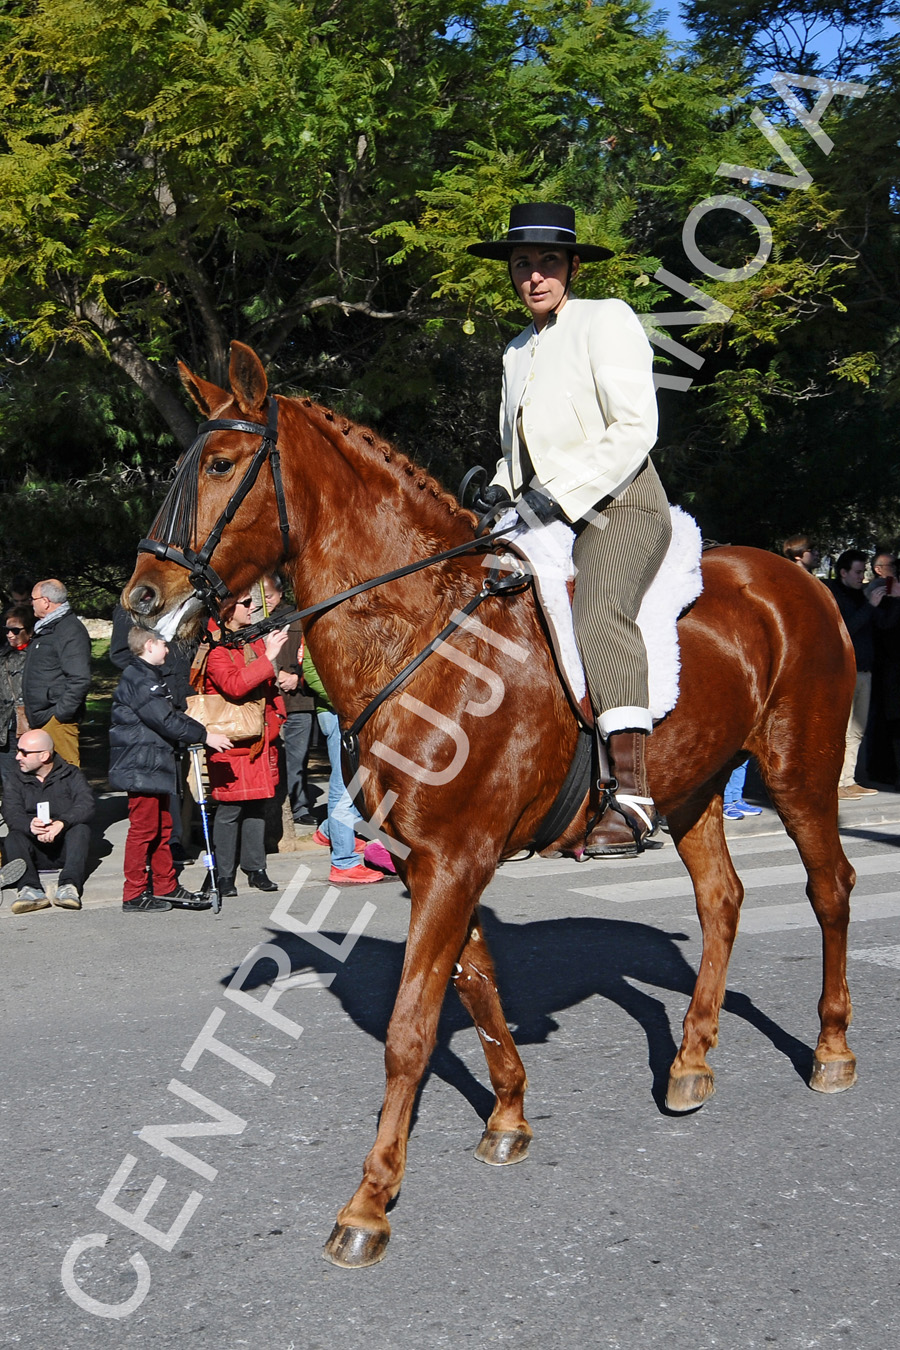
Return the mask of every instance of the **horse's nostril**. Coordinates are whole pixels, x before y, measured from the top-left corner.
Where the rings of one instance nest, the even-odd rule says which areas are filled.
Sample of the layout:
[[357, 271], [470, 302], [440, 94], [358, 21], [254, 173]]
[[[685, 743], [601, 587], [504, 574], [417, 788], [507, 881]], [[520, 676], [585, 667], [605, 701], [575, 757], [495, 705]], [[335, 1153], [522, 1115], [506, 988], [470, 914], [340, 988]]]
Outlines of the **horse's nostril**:
[[133, 587], [129, 595], [130, 608], [135, 613], [146, 616], [159, 606], [159, 593], [155, 587], [145, 584], [141, 584]]

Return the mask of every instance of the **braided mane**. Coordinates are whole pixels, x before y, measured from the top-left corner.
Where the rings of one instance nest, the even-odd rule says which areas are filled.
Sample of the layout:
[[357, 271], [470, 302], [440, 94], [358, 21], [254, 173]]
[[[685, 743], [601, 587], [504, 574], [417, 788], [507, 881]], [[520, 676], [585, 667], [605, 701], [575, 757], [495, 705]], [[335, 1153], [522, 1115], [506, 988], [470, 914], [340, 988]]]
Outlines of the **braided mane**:
[[449, 523], [458, 522], [473, 529], [477, 519], [472, 512], [462, 507], [455, 496], [444, 488], [438, 480], [405, 454], [370, 428], [356, 423], [307, 397], [290, 399], [302, 408], [306, 417], [340, 450], [340, 441], [346, 442], [363, 460], [382, 470], [386, 469], [395, 479], [406, 487], [418, 489], [420, 500], [441, 508], [441, 515], [449, 517]]

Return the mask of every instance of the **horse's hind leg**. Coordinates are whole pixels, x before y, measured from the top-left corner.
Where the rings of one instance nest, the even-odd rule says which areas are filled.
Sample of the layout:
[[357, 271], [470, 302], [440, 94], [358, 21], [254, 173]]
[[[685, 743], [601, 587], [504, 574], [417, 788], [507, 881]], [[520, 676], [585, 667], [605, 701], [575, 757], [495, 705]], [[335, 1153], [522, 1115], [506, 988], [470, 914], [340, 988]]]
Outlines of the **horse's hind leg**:
[[721, 795], [716, 795], [698, 818], [696, 808], [682, 807], [668, 814], [668, 825], [679, 853], [691, 877], [702, 934], [701, 958], [693, 995], [684, 1020], [682, 1044], [670, 1070], [665, 1106], [674, 1113], [697, 1110], [714, 1091], [714, 1075], [706, 1060], [707, 1052], [717, 1044], [719, 1014], [725, 991], [727, 970], [738, 925], [743, 887], [734, 868], [725, 842]]
[[[787, 831], [797, 847], [808, 876], [806, 892], [822, 931], [823, 981], [818, 1008], [820, 1031], [808, 1086], [826, 1094], [845, 1090], [857, 1082], [856, 1061], [845, 1037], [851, 1020], [852, 1008], [846, 976], [847, 943], [850, 912], [850, 893], [857, 877], [843, 850], [838, 829], [837, 779], [843, 745], [843, 727], [838, 728], [837, 748], [831, 756], [825, 756], [820, 729], [818, 758], [806, 755], [807, 772], [800, 774], [800, 758], [785, 752], [784, 744], [780, 745], [778, 758], [770, 763], [764, 752], [759, 755], [761, 774]], [[816, 766], [815, 772], [808, 771], [810, 763]]]
[[480, 1036], [496, 1098], [495, 1106], [476, 1152], [476, 1157], [487, 1164], [500, 1165], [518, 1162], [526, 1156], [533, 1133], [523, 1114], [524, 1096], [527, 1085], [525, 1070], [505, 1020], [496, 985], [492, 959], [480, 925], [477, 908], [469, 925], [468, 937], [452, 977], [457, 993], [471, 1017]]

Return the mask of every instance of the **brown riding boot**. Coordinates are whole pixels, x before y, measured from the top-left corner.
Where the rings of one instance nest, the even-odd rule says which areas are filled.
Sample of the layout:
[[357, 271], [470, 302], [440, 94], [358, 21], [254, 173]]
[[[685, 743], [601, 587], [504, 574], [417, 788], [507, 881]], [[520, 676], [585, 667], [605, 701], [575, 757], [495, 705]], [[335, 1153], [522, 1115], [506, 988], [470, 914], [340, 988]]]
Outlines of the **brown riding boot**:
[[586, 840], [585, 857], [634, 856], [642, 852], [644, 841], [659, 829], [660, 820], [649, 792], [644, 756], [645, 732], [625, 731], [610, 734], [607, 747], [613, 773], [618, 785], [608, 807]]

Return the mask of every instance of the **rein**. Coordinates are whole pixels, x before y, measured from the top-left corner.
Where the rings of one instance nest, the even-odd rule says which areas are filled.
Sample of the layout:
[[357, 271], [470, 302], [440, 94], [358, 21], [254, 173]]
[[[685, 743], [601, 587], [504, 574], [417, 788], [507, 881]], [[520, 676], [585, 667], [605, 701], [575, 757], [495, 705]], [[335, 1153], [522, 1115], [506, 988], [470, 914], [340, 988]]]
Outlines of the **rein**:
[[[139, 541], [137, 553], [149, 553], [159, 559], [171, 561], [188, 570], [190, 583], [214, 617], [219, 619], [219, 602], [228, 598], [231, 591], [214, 570], [210, 561], [224, 530], [255, 483], [267, 458], [271, 467], [282, 538], [282, 561], [289, 553], [289, 527], [277, 442], [277, 399], [271, 397], [266, 425], [239, 419], [215, 419], [199, 425], [197, 438], [181, 459], [176, 477], [148, 537]], [[241, 480], [200, 549], [194, 552], [187, 543], [154, 536], [171, 533], [170, 522], [178, 518], [185, 498], [195, 486], [182, 475], [198, 469], [199, 455], [209, 433], [222, 430], [237, 431], [262, 437], [261, 443]], [[227, 632], [219, 639], [209, 638], [212, 645], [238, 645], [255, 639], [295, 621], [324, 612], [359, 594], [457, 556], [485, 549], [508, 533], [509, 528], [495, 530], [465, 543], [361, 583], [304, 609], [264, 619], [233, 634]]]
[[[270, 463], [282, 539], [282, 561], [289, 553], [289, 525], [277, 443], [277, 399], [271, 396], [266, 425], [239, 419], [214, 419], [201, 424], [195, 441], [181, 459], [172, 485], [147, 538], [141, 540], [137, 549], [187, 569], [191, 585], [214, 617], [220, 618], [219, 604], [232, 593], [213, 568], [210, 561], [224, 530], [256, 482], [265, 461]], [[208, 434], [219, 431], [232, 431], [261, 436], [261, 441], [242, 479], [198, 551], [189, 547], [195, 531], [199, 462]], [[374, 713], [468, 618], [489, 597], [520, 592], [532, 583], [530, 575], [518, 569], [503, 576], [496, 561], [480, 590], [448, 623], [370, 702], [340, 738], [354, 777], [359, 767], [359, 732]], [[207, 634], [210, 645], [239, 646], [295, 621], [323, 613], [360, 594], [452, 558], [487, 549], [510, 532], [510, 525], [358, 584], [306, 608], [262, 620], [235, 633], [224, 632], [218, 640]], [[531, 844], [531, 852], [544, 848], [563, 831], [585, 794], [591, 766], [590, 737], [581, 727], [574, 758], [560, 792]], [[482, 528], [495, 512], [490, 512], [478, 521]], [[464, 486], [480, 471], [476, 470], [467, 475]]]

